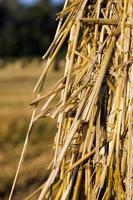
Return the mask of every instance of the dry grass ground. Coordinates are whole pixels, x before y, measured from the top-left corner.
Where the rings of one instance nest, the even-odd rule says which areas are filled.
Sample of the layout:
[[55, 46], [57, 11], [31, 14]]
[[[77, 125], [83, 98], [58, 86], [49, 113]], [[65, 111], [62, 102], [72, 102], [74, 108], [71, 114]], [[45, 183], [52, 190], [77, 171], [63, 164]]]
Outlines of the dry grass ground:
[[[0, 173], [0, 199], [7, 199], [15, 173], [19, 159], [26, 132], [30, 118], [31, 110], [29, 104], [32, 100], [34, 98], [34, 94], [32, 92], [34, 86], [42, 70], [42, 63], [37, 60], [32, 60], [26, 64], [26, 68], [22, 68], [22, 61], [18, 61], [11, 63], [7, 63], [5, 67], [0, 70], [0, 135], [0, 142], [1, 146], [0, 151], [0, 169], [2, 169], [2, 173]], [[55, 126], [55, 122], [50, 120], [44, 121], [44, 120], [39, 122], [32, 134], [26, 158], [23, 164], [22, 170], [17, 182], [17, 186], [15, 191], [14, 198], [19, 200], [24, 199], [24, 197], [44, 182], [45, 176], [47, 176], [48, 171], [45, 170], [51, 160], [52, 154], [52, 149], [50, 144], [54, 143], [53, 142], [53, 136], [51, 133]], [[62, 74], [62, 70], [58, 72], [52, 70], [48, 77], [46, 81], [46, 87], [54, 83]], [[30, 187], [26, 186], [30, 184]], [[27, 192], [27, 188], [29, 189]]]

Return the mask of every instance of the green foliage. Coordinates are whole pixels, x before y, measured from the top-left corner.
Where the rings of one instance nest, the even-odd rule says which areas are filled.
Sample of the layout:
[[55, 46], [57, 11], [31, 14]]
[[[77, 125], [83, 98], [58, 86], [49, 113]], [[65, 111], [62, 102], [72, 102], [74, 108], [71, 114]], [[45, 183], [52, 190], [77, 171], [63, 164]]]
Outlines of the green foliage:
[[11, 1], [6, 0], [0, 2], [0, 55], [1, 57], [24, 56], [34, 56], [41, 55], [45, 52], [53, 38], [55, 32], [56, 26], [55, 16], [58, 9], [58, 8], [53, 5], [47, 0], [43, 0], [39, 1], [36, 5], [29, 7], [23, 6], [18, 4], [15, 0], [11, 4]]

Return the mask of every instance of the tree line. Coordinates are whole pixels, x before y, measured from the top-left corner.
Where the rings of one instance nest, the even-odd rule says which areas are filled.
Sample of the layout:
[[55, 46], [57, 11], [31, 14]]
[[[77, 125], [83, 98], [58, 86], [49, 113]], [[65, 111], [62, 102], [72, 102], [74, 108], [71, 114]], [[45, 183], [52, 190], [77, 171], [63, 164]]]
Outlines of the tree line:
[[15, 0], [3, 0], [1, 1], [0, 2], [0, 57], [15, 57], [32, 56], [36, 56], [41, 55], [45, 52], [53, 38], [56, 28], [57, 23], [55, 19], [56, 14], [59, 9], [60, 11], [60, 7], [53, 4], [48, 0], [41, 0], [33, 6], [24, 6], [19, 3]]

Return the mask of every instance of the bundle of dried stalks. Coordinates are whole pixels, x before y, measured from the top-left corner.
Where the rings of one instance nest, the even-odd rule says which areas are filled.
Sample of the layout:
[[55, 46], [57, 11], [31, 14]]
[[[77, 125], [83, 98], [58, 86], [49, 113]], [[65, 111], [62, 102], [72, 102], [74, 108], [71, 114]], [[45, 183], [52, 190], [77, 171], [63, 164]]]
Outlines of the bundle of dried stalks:
[[[95, 1], [87, 0], [66, 0], [63, 9], [58, 15], [59, 23], [55, 37], [51, 45], [43, 58], [48, 57], [46, 66], [35, 88], [35, 92], [38, 92], [37, 98], [32, 102], [34, 109], [30, 125], [19, 165], [14, 182], [10, 197], [11, 198], [22, 160], [24, 156], [32, 126], [40, 118], [50, 117], [57, 118], [57, 126], [58, 130], [56, 134], [54, 143], [55, 153], [51, 166], [51, 173], [47, 181], [29, 197], [26, 199], [31, 199], [37, 192], [39, 195], [38, 200], [49, 199], [61, 200], [70, 199], [75, 200], [80, 199], [103, 199], [126, 199], [130, 200], [133, 199], [133, 0], [110, 0], [106, 1], [100, 0]], [[64, 77], [55, 85], [46, 91], [43, 90], [44, 81], [51, 64], [60, 50], [64, 42], [69, 36]], [[52, 103], [58, 94], [61, 98], [54, 108]], [[41, 102], [42, 108], [38, 106]]]

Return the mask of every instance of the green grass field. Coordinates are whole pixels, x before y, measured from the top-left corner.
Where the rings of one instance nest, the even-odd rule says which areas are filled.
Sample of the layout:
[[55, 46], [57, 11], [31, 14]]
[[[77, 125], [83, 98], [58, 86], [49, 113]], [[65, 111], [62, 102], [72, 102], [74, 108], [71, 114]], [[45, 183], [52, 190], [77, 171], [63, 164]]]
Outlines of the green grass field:
[[[42, 65], [45, 65], [36, 59], [31, 61], [23, 68], [21, 68], [21, 60], [8, 64], [0, 70], [0, 128], [0, 142], [1, 146], [0, 155], [0, 168], [2, 169], [2, 173], [0, 173], [0, 199], [7, 199], [15, 173], [19, 159], [22, 147], [30, 119], [32, 109], [29, 105], [36, 95], [32, 91], [42, 70]], [[56, 131], [55, 126], [55, 122], [51, 120], [47, 119], [40, 121], [35, 127], [32, 133], [27, 154], [20, 173], [14, 195], [13, 199], [19, 200], [23, 199], [35, 189], [43, 183], [48, 173], [46, 169], [49, 164], [52, 157], [52, 146], [54, 134]], [[55, 83], [61, 76], [63, 70], [56, 72], [51, 69], [45, 84], [45, 88], [49, 87], [50, 85]]]

